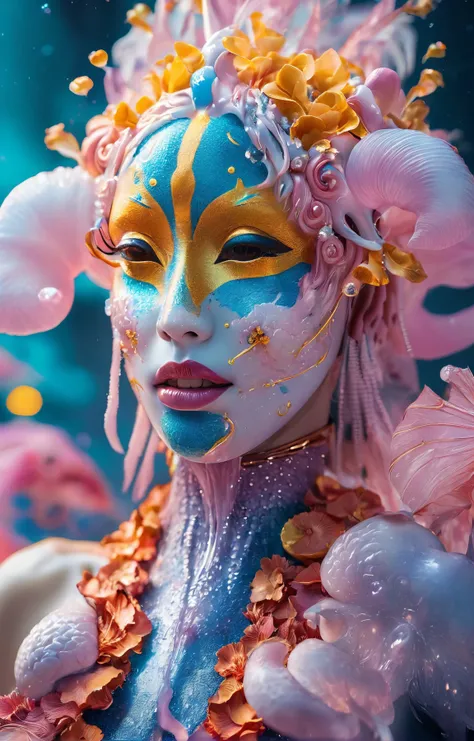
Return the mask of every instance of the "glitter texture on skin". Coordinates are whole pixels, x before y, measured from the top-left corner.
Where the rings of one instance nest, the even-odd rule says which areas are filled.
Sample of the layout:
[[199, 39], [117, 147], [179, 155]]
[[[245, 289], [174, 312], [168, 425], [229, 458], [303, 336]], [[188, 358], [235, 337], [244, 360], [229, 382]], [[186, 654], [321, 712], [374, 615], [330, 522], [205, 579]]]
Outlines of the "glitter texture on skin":
[[[191, 734], [205, 718], [208, 698], [216, 691], [221, 679], [214, 669], [216, 651], [227, 643], [239, 640], [247, 623], [241, 611], [249, 600], [249, 587], [262, 557], [283, 552], [279, 533], [287, 519], [304, 510], [303, 499], [308, 488], [324, 468], [327, 447], [306, 448], [293, 456], [242, 469], [234, 485], [224, 473], [222, 486], [213, 494], [201, 489], [188, 462], [182, 460], [174, 476], [164, 535], [156, 563], [151, 572], [151, 584], [142, 600], [142, 606], [154, 625], [154, 637], [147, 644], [123, 690], [115, 695], [113, 708], [94, 717], [109, 741], [134, 741], [152, 737], [159, 729], [156, 724], [156, 708], [158, 700], [169, 687], [174, 691], [170, 709], [174, 716]], [[218, 528], [220, 503], [228, 495], [229, 511]], [[171, 736], [165, 733], [164, 738], [171, 741]]]

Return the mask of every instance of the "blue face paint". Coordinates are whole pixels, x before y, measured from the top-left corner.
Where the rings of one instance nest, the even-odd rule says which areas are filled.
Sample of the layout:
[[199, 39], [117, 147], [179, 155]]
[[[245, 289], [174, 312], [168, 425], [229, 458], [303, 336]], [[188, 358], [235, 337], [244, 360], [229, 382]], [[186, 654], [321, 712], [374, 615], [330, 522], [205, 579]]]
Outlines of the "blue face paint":
[[225, 437], [228, 431], [226, 422], [223, 416], [203, 411], [182, 411], [166, 409], [161, 420], [162, 432], [168, 444], [178, 455], [194, 458], [204, 456], [220, 440]]
[[165, 214], [173, 232], [175, 232], [175, 224], [171, 186], [171, 180], [177, 166], [178, 154], [184, 135], [190, 124], [190, 119], [179, 119], [169, 123], [145, 139], [137, 149], [135, 160], [143, 176], [143, 184], [150, 194], [160, 205]]
[[243, 125], [237, 117], [231, 114], [227, 114], [221, 117], [211, 120], [204, 133], [193, 162], [193, 171], [197, 185], [192, 201], [191, 214], [193, 232], [203, 212], [215, 199], [234, 188], [238, 179], [242, 180], [245, 187], [249, 188], [259, 185], [264, 182], [267, 176], [267, 167], [262, 163], [252, 163], [245, 153], [252, 147], [251, 141], [244, 129]]
[[154, 286], [149, 283], [137, 280], [123, 273], [122, 278], [125, 289], [132, 299], [134, 312], [137, 317], [152, 311], [155, 307], [159, 296], [159, 292]]
[[310, 271], [311, 267], [308, 263], [300, 263], [277, 275], [258, 278], [242, 279], [231, 281], [221, 286], [209, 297], [215, 299], [222, 306], [230, 309], [241, 317], [248, 316], [256, 305], [274, 302], [277, 306], [293, 307], [299, 297], [299, 283], [302, 277]]

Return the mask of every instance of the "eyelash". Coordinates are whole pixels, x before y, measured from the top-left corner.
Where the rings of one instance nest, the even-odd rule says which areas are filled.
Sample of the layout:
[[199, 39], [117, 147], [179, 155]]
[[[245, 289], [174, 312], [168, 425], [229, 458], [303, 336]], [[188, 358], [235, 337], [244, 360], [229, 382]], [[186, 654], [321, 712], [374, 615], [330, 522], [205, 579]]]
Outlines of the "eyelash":
[[[161, 265], [162, 264], [155, 252], [146, 241], [138, 238], [129, 238], [120, 243], [117, 248], [117, 254], [121, 256], [124, 260], [131, 262], [154, 262]], [[135, 250], [135, 254], [133, 254], [133, 250]], [[129, 250], [129, 254], [125, 253]]]
[[291, 249], [274, 239], [261, 235], [247, 234], [249, 235], [240, 235], [230, 239], [223, 247], [215, 262], [217, 264], [229, 261], [240, 262], [250, 262], [264, 257], [271, 258], [276, 257], [291, 252]]
[[[223, 247], [214, 264], [219, 264], [230, 261], [237, 262], [252, 262], [261, 258], [273, 258], [291, 252], [290, 248], [276, 240], [266, 236], [250, 234], [246, 235], [240, 235], [230, 239]], [[125, 260], [131, 262], [153, 262], [162, 265], [157, 255], [148, 243], [142, 239], [135, 237], [126, 239], [115, 248], [114, 252]]]

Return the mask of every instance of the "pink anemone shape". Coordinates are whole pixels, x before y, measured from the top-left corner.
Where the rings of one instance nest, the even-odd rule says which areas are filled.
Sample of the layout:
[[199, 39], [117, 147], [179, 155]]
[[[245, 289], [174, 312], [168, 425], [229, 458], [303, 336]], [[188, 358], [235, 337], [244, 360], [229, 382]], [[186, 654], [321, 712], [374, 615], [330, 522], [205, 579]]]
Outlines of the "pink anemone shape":
[[[441, 373], [442, 378], [449, 383], [448, 398], [443, 399], [426, 386], [416, 401], [409, 406], [401, 423], [394, 433], [392, 447], [391, 479], [406, 507], [427, 526], [442, 535], [450, 532], [455, 538], [442, 539], [450, 550], [465, 550], [471, 532], [472, 520], [474, 463], [474, 378], [470, 370], [446, 366]], [[447, 526], [457, 520], [457, 528]]]

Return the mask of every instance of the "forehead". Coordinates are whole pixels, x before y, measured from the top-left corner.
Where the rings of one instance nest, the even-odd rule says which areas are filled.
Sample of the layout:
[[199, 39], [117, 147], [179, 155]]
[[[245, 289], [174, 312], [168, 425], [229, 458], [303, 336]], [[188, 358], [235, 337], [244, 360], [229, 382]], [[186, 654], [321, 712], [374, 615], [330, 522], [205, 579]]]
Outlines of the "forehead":
[[135, 184], [145, 188], [163, 210], [169, 223], [173, 224], [175, 217], [176, 198], [190, 200], [189, 216], [193, 232], [203, 212], [210, 204], [222, 195], [234, 189], [240, 180], [247, 189], [262, 184], [267, 176], [267, 171], [242, 124], [234, 115], [229, 114], [218, 118], [210, 118], [201, 115], [193, 119], [179, 119], [168, 124], [143, 142], [137, 151], [133, 165], [135, 172]]

